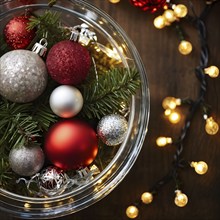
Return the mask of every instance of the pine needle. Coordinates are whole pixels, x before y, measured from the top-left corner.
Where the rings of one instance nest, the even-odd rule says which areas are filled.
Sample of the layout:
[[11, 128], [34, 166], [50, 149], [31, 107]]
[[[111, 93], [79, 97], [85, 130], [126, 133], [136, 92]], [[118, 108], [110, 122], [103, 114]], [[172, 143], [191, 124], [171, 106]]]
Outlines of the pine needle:
[[121, 108], [122, 103], [126, 103], [129, 104], [132, 95], [136, 94], [136, 90], [140, 87], [140, 77], [138, 71], [135, 69], [130, 69], [122, 68], [118, 69], [115, 68], [99, 76], [98, 81], [96, 79], [88, 84], [84, 84], [81, 89], [84, 99], [84, 104], [83, 108], [81, 112], [82, 117], [86, 117], [90, 119], [92, 118], [96, 118], [100, 119], [102, 116], [118, 112]]
[[50, 48], [56, 43], [67, 39], [70, 34], [69, 30], [62, 27], [60, 20], [61, 13], [55, 12], [53, 12], [49, 10], [46, 10], [43, 15], [37, 16], [31, 16], [30, 20], [27, 27], [28, 30], [36, 29], [36, 34], [39, 39], [46, 38], [48, 42], [48, 46], [46, 47]]

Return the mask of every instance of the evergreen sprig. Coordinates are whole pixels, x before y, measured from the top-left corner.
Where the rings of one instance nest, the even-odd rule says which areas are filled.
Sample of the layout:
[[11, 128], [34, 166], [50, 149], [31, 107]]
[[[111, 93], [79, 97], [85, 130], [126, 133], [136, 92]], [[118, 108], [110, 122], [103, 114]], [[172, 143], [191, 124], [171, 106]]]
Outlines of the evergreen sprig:
[[84, 84], [81, 89], [83, 95], [84, 101], [83, 110], [82, 108], [81, 115], [85, 117], [92, 119], [92, 118], [96, 118], [100, 119], [102, 116], [118, 112], [121, 108], [122, 103], [129, 105], [130, 99], [131, 101], [131, 96], [135, 94], [137, 89], [140, 87], [140, 76], [138, 72], [135, 68], [116, 68], [110, 70], [107, 72], [99, 75], [98, 80], [95, 80], [92, 82]]
[[[7, 158], [3, 158], [3, 156], [0, 161], [0, 187], [4, 187], [4, 188], [8, 185], [8, 181], [10, 181], [12, 179], [13, 173], [11, 170], [10, 166], [8, 162], [8, 159]], [[2, 156], [2, 154], [0, 155]]]
[[30, 20], [27, 27], [28, 30], [36, 29], [36, 34], [39, 39], [46, 38], [48, 42], [48, 46], [47, 47], [49, 48], [55, 44], [56, 43], [69, 38], [68, 36], [70, 36], [70, 31], [62, 26], [60, 20], [60, 16], [61, 14], [57, 12], [53, 12], [49, 10], [48, 9], [45, 13], [39, 16], [31, 16]]
[[36, 109], [35, 103], [28, 103], [24, 104], [12, 103], [4, 99], [2, 99], [0, 103], [0, 148], [4, 147], [8, 151], [14, 147], [18, 147], [25, 144], [28, 144], [29, 141], [33, 141], [37, 137], [41, 137], [43, 132], [49, 128], [50, 124], [56, 122], [56, 115], [52, 114], [50, 109], [42, 104]]

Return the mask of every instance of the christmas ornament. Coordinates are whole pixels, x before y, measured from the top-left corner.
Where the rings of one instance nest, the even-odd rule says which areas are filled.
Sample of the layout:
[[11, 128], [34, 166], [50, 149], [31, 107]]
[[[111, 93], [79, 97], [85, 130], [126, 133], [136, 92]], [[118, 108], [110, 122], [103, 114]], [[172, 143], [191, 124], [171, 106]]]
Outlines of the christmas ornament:
[[36, 144], [32, 144], [29, 146], [22, 146], [17, 148], [13, 148], [10, 152], [9, 157], [9, 162], [12, 170], [16, 173], [22, 176], [31, 176], [37, 173], [42, 167], [44, 163], [44, 154], [40, 146]]
[[99, 122], [97, 127], [97, 131], [98, 135], [105, 144], [109, 146], [113, 146], [122, 143], [126, 135], [128, 127], [128, 123], [126, 119], [122, 116], [117, 114], [110, 114], [112, 115], [107, 115], [102, 118]]
[[41, 58], [35, 53], [31, 51], [25, 50], [15, 50], [7, 53], [3, 55], [0, 59], [1, 72], [0, 73], [0, 94], [7, 99], [13, 102], [24, 103], [32, 101], [41, 95], [45, 88], [47, 84], [47, 72], [45, 64]]
[[91, 59], [88, 50], [80, 44], [79, 43], [68, 40], [64, 40], [54, 45], [50, 50], [47, 56], [46, 64], [47, 64], [48, 71], [52, 78], [56, 81], [61, 84], [71, 85], [75, 85], [81, 83], [86, 77], [89, 71], [91, 63]]
[[[19, 183], [20, 181], [24, 181], [26, 185], [29, 192], [32, 194], [42, 197], [48, 196], [49, 197], [60, 195], [68, 189], [77, 187], [85, 184], [92, 180], [94, 176], [100, 173], [100, 171], [96, 165], [94, 165], [90, 168], [86, 167], [78, 170], [76, 170], [76, 174], [75, 174], [71, 177], [70, 177], [62, 170], [56, 167], [51, 166], [46, 168], [39, 173], [38, 173], [33, 176], [28, 180], [24, 178], [20, 178], [15, 182]], [[34, 182], [38, 189], [36, 189], [36, 186], [33, 190], [31, 186], [32, 182], [33, 184]]]
[[15, 17], [9, 21], [6, 25], [4, 29], [4, 34], [6, 43], [13, 49], [23, 49], [27, 47], [31, 42], [35, 36], [35, 30], [28, 30], [27, 28], [30, 16], [21, 16]]
[[130, 0], [130, 1], [134, 6], [138, 7], [144, 11], [156, 12], [158, 9], [163, 8], [166, 4], [166, 0]]
[[63, 118], [69, 118], [74, 116], [79, 113], [83, 105], [83, 99], [82, 95], [78, 89], [72, 86], [64, 85], [60, 85], [62, 86], [57, 87], [52, 93], [49, 100], [50, 106], [53, 112], [57, 115]]
[[72, 169], [76, 169], [87, 166], [92, 163], [96, 156], [98, 151], [98, 147], [96, 134], [94, 130], [86, 123], [82, 121], [78, 120], [63, 120], [53, 125], [50, 130], [49, 130], [45, 140], [45, 151], [48, 158], [54, 165], [62, 169], [67, 170]]
[[65, 173], [60, 169], [56, 167], [50, 166], [42, 171], [39, 176], [38, 182], [39, 190], [42, 194], [49, 196], [53, 196], [62, 194], [65, 190], [70, 182], [69, 179], [69, 178], [66, 173]]
[[80, 25], [75, 26], [71, 29], [71, 33], [70, 40], [72, 40], [76, 42], [78, 42], [83, 45], [87, 45], [86, 46], [90, 43], [90, 41], [96, 42], [97, 41], [97, 37], [95, 32], [89, 30], [89, 26], [87, 24], [83, 23]]

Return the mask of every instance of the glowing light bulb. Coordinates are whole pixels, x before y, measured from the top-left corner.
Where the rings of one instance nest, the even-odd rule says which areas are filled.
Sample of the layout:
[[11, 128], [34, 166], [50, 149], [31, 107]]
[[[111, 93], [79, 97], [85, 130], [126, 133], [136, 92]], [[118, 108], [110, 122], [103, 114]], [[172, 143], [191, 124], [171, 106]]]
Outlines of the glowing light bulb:
[[141, 199], [144, 204], [149, 204], [153, 201], [153, 197], [152, 193], [148, 192], [145, 192], [141, 195]]
[[175, 111], [172, 111], [170, 115], [168, 117], [169, 121], [173, 124], [177, 124], [181, 119], [181, 117], [179, 113]]
[[172, 144], [172, 138], [168, 137], [158, 137], [156, 140], [156, 142], [157, 146], [162, 147], [166, 146], [168, 144]]
[[177, 99], [173, 97], [167, 97], [163, 100], [162, 105], [164, 109], [175, 109], [176, 107], [177, 106], [181, 105], [181, 99]]
[[109, 0], [109, 2], [114, 3], [119, 3], [121, 1], [119, 0]]
[[155, 18], [154, 21], [154, 25], [157, 29], [161, 29], [165, 27], [166, 25], [166, 21], [164, 17], [163, 16], [159, 16]]
[[137, 217], [139, 213], [139, 211], [137, 207], [135, 206], [130, 206], [126, 209], [126, 213], [127, 217], [133, 219]]
[[187, 55], [191, 53], [192, 49], [192, 44], [188, 41], [182, 40], [179, 45], [178, 48], [179, 52], [184, 55]]
[[186, 6], [182, 4], [179, 4], [175, 6], [174, 9], [174, 13], [178, 18], [182, 18], [186, 16], [188, 12], [188, 10]]
[[211, 77], [214, 78], [218, 77], [219, 73], [219, 71], [218, 67], [214, 66], [211, 66], [204, 69], [205, 74], [207, 74]]
[[188, 201], [188, 196], [187, 198], [186, 194], [182, 193], [180, 190], [176, 190], [175, 193], [176, 193], [175, 200], [174, 199], [175, 204], [179, 207], [183, 207], [187, 205]]
[[206, 132], [210, 135], [214, 135], [218, 132], [219, 128], [219, 126], [214, 120], [212, 117], [210, 117], [206, 119], [206, 123], [205, 128]]
[[198, 162], [191, 162], [190, 165], [192, 167], [195, 169], [195, 172], [201, 175], [205, 174], [208, 170], [208, 166], [204, 161], [200, 161]]
[[169, 9], [168, 9], [164, 11], [163, 16], [167, 22], [171, 23], [175, 21], [176, 19], [175, 15], [173, 10]]

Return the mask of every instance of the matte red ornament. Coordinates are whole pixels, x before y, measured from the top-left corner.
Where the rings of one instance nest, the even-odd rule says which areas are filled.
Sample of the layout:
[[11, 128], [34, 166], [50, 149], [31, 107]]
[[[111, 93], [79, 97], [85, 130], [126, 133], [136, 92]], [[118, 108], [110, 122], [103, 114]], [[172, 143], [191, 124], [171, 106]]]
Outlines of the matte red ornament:
[[98, 143], [96, 134], [94, 130], [88, 124], [83, 121], [78, 120], [66, 120], [58, 122], [51, 127], [46, 137], [45, 141], [45, 145], [44, 147], [47, 158], [51, 161], [53, 165], [64, 170], [77, 169], [85, 167], [91, 164], [95, 158], [98, 152]]
[[87, 49], [80, 44], [76, 42], [68, 40], [64, 40], [54, 45], [50, 50], [47, 56], [46, 64], [48, 69], [48, 72], [54, 80], [61, 84], [70, 85], [76, 85], [80, 83], [87, 77], [91, 64], [91, 58], [89, 53]]
[[4, 34], [5, 40], [9, 47], [10, 47], [13, 49], [25, 49], [31, 42], [35, 36], [35, 30], [27, 30], [27, 26], [30, 18], [30, 16], [17, 16], [19, 17], [15, 17], [9, 21], [6, 25], [4, 29]]
[[156, 12], [158, 9], [163, 8], [166, 4], [166, 0], [130, 0], [131, 3], [135, 6], [140, 8], [144, 11]]

